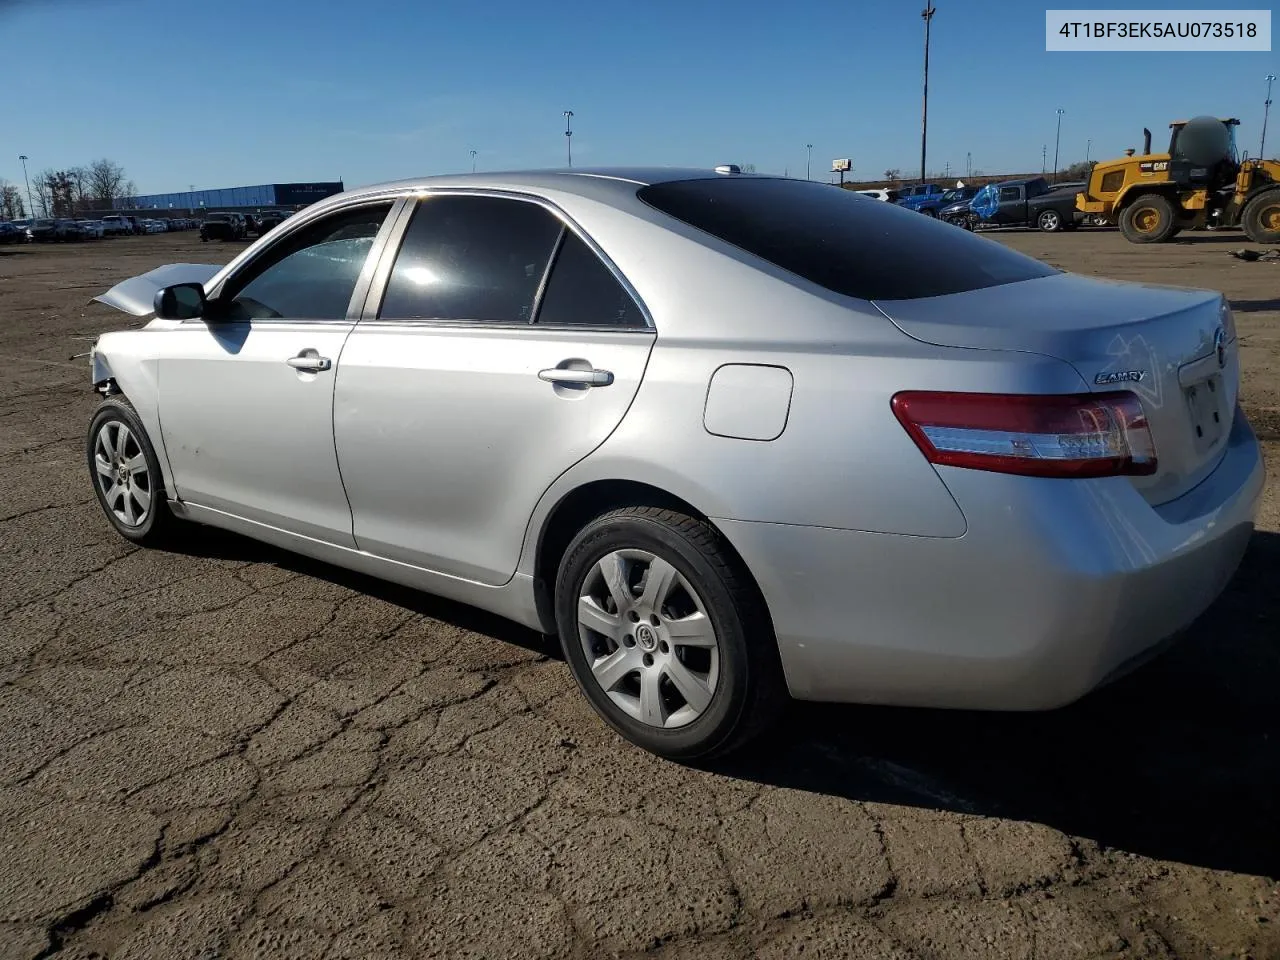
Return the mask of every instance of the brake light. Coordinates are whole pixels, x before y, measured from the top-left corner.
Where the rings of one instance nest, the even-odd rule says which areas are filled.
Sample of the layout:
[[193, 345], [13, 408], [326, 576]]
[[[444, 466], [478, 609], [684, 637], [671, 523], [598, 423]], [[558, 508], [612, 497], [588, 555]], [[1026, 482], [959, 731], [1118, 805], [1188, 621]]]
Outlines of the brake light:
[[894, 414], [929, 461], [935, 464], [1040, 477], [1073, 478], [1153, 474], [1157, 465], [1154, 444], [1140, 398], [1127, 391], [1071, 395], [1016, 395], [910, 391], [896, 394], [890, 402]]

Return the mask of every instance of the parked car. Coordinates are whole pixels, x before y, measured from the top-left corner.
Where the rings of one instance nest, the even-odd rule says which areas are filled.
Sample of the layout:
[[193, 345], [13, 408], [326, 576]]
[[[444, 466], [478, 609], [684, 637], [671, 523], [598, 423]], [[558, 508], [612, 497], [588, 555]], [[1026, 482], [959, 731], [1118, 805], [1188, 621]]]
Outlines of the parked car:
[[942, 186], [935, 184], [919, 184], [901, 188], [896, 203], [908, 209], [925, 212], [932, 216], [936, 216], [936, 205], [932, 202], [941, 198], [945, 190]]
[[130, 234], [132, 231], [132, 226], [124, 216], [116, 214], [110, 214], [102, 217], [101, 220], [104, 230], [105, 236], [117, 236]]
[[161, 220], [149, 218], [143, 221], [144, 229], [145, 233], [150, 234], [166, 232], [166, 224]]
[[32, 239], [38, 242], [61, 242], [83, 240], [85, 236], [83, 228], [74, 220], [67, 218], [43, 218], [34, 221], [31, 230]]
[[243, 216], [237, 213], [223, 212], [215, 212], [207, 215], [201, 225], [200, 230], [200, 236], [202, 243], [214, 239], [226, 241], [241, 240], [247, 237], [247, 227]]
[[8, 244], [26, 242], [29, 238], [29, 234], [26, 228], [9, 221], [0, 221], [0, 244]]
[[107, 521], [126, 539], [144, 546], [186, 536], [183, 520], [223, 527], [300, 553], [469, 603], [559, 637], [568, 666], [593, 708], [626, 737], [663, 756], [688, 759], [729, 751], [772, 724], [786, 698], [1010, 710], [1054, 709], [1134, 665], [1199, 616], [1226, 586], [1248, 545], [1266, 474], [1257, 441], [1239, 404], [1239, 350], [1232, 312], [1221, 293], [1118, 283], [1069, 274], [982, 237], [817, 182], [701, 171], [630, 169], [426, 178], [349, 191], [316, 203], [224, 265], [170, 264], [121, 283], [96, 299], [151, 322], [100, 337], [91, 351], [92, 385], [105, 396], [87, 428], [87, 473]]
[[899, 194], [898, 190], [889, 188], [879, 188], [873, 189], [854, 191], [860, 195], [865, 196], [882, 201], [894, 203], [898, 200]]
[[942, 210], [955, 204], [971, 200], [978, 193], [979, 187], [966, 186], [949, 189], [940, 194], [926, 199], [917, 207], [917, 211], [936, 217], [940, 217]]
[[86, 239], [99, 239], [105, 236], [105, 232], [104, 227], [101, 221], [90, 219], [80, 219], [75, 222], [81, 227]]
[[1047, 232], [1075, 229], [1080, 224], [1081, 216], [1075, 205], [1076, 191], [1069, 188], [1054, 189], [1044, 177], [1007, 181], [986, 185], [970, 203], [970, 208], [977, 220], [972, 226], [998, 227], [1021, 226], [1033, 226]]
[[257, 222], [258, 232], [260, 236], [277, 226], [284, 221], [285, 216], [277, 212], [271, 211], [257, 215]]

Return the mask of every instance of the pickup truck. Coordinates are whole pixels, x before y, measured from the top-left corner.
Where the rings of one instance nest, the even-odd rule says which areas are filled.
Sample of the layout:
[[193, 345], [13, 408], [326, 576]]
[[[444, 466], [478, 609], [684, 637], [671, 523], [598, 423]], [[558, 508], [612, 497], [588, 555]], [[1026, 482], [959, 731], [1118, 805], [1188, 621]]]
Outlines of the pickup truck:
[[1068, 186], [1054, 187], [1043, 176], [1031, 179], [1008, 181], [988, 185], [980, 190], [970, 204], [971, 215], [970, 226], [979, 227], [1034, 226], [1045, 232], [1074, 229], [1082, 219], [1074, 204], [1078, 188]]
[[925, 212], [929, 215], [936, 216], [937, 205], [932, 201], [938, 201], [946, 191], [939, 184], [920, 184], [901, 188], [898, 193], [897, 205], [910, 209]]

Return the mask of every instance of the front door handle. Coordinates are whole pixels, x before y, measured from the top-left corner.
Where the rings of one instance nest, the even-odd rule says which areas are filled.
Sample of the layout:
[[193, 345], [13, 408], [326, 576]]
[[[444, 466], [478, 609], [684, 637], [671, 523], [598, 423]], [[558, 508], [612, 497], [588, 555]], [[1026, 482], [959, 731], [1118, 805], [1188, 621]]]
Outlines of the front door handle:
[[331, 358], [304, 353], [287, 359], [287, 364], [297, 369], [312, 371], [322, 371], [329, 370], [332, 365]]
[[583, 386], [607, 386], [613, 383], [615, 377], [611, 371], [596, 369], [578, 369], [557, 367], [540, 370], [538, 374], [539, 379], [550, 383]]

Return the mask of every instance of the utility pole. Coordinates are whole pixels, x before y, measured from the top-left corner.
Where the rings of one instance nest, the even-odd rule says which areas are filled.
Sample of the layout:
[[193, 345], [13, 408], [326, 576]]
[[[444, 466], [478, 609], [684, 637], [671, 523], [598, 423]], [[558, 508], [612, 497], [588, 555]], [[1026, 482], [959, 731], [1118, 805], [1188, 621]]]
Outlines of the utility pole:
[[809, 142], [806, 146], [807, 153], [806, 166], [806, 180], [810, 180], [811, 154], [813, 145]]
[[1091, 145], [1091, 139], [1088, 139], [1086, 146], [1086, 163], [1087, 165], [1090, 159]]
[[966, 178], [972, 178], [972, 157], [971, 152], [967, 152], [966, 157]]
[[926, 0], [927, 4], [926, 8], [921, 15], [925, 25], [924, 67], [923, 74], [923, 99], [922, 122], [921, 160], [921, 182], [926, 181], [927, 121], [928, 73], [931, 21], [936, 11], [932, 4], [931, 0]]
[[1055, 161], [1053, 179], [1053, 183], [1056, 184], [1056, 180], [1059, 167], [1059, 151], [1062, 117], [1065, 111], [1061, 108], [1057, 108], [1057, 132], [1055, 138]]
[[472, 163], [471, 168], [471, 172], [474, 174], [476, 170], [476, 160], [477, 152], [474, 148], [469, 151]]
[[22, 163], [24, 174], [24, 181], [26, 185], [26, 190], [28, 197], [28, 217], [34, 219], [36, 215], [28, 178], [26, 162], [29, 158], [27, 155], [20, 155], [19, 159]]
[[1265, 159], [1265, 143], [1267, 126], [1269, 115], [1269, 109], [1272, 103], [1271, 95], [1272, 83], [1278, 78], [1273, 74], [1269, 74], [1264, 78], [1267, 84], [1267, 95], [1264, 106], [1264, 120], [1262, 128], [1262, 135], [1259, 155], [1259, 159]]
[[1042, 177], [1047, 171], [1047, 144], [1042, 147]]
[[572, 110], [562, 111], [566, 121], [566, 129], [565, 133], [567, 141], [568, 166], [572, 168], [572, 158], [571, 141], [572, 133], [570, 121], [574, 114]]

